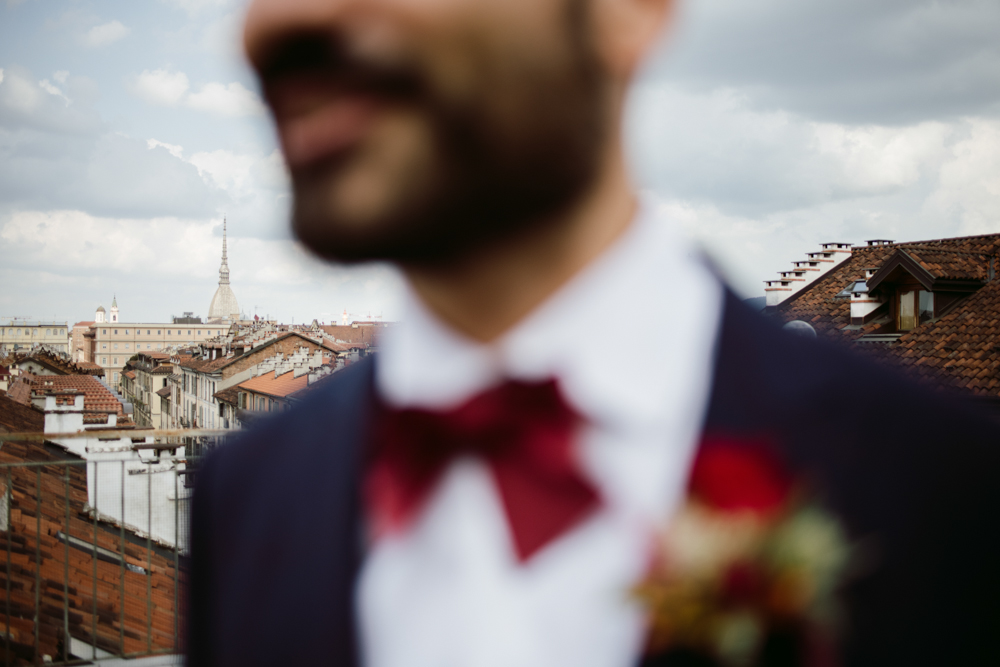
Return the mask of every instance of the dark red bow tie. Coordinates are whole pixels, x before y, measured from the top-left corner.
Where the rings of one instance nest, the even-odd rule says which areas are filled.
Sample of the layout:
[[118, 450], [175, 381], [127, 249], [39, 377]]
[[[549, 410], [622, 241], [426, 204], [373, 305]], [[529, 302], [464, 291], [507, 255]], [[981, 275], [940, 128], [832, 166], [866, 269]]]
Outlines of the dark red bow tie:
[[403, 528], [419, 510], [449, 463], [460, 455], [472, 455], [487, 461], [502, 502], [518, 557], [523, 562], [598, 506], [598, 490], [581, 472], [574, 457], [573, 437], [580, 419], [563, 400], [554, 381], [532, 384], [511, 381], [477, 396], [453, 411], [440, 413], [411, 409], [393, 411], [382, 406], [375, 413], [372, 454], [365, 483], [365, 499], [376, 533]]

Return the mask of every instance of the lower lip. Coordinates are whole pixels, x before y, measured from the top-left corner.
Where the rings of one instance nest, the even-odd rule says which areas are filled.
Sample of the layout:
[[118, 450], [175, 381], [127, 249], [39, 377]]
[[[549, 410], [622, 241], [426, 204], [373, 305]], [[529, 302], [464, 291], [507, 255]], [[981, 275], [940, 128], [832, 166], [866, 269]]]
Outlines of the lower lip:
[[374, 120], [377, 112], [377, 105], [369, 99], [358, 97], [349, 97], [330, 102], [309, 113], [279, 122], [279, 133], [289, 169], [303, 169], [333, 158], [348, 150], [363, 139]]

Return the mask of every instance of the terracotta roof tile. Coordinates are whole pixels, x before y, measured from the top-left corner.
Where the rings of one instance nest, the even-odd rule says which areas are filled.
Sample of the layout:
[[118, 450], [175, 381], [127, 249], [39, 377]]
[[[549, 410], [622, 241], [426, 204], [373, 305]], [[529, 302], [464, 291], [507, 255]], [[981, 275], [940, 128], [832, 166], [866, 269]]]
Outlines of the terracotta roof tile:
[[44, 413], [32, 405], [26, 405], [13, 400], [8, 396], [0, 394], [0, 432], [14, 433], [27, 432], [40, 432], [44, 430]]
[[84, 409], [88, 411], [98, 411], [113, 412], [123, 416], [122, 404], [102, 382], [93, 376], [87, 375], [72, 375], [70, 376], [38, 376], [32, 386], [33, 393], [43, 395], [48, 392], [60, 392], [68, 390], [76, 390], [84, 393]]
[[[41, 664], [45, 654], [60, 662], [65, 639], [62, 634], [67, 620], [69, 635], [112, 653], [146, 654], [151, 646], [154, 651], [169, 652], [177, 650], [174, 632], [177, 609], [175, 590], [180, 586], [173, 557], [157, 549], [147, 551], [127, 528], [124, 541], [115, 527], [90, 519], [86, 511], [88, 495], [85, 465], [59, 465], [54, 462], [67, 459], [67, 452], [55, 453], [36, 443], [6, 442], [0, 451], [0, 463], [50, 462], [54, 465], [8, 468], [10, 477], [0, 477], [0, 489], [6, 496], [10, 480], [10, 529], [0, 532], [0, 552], [12, 554], [5, 571], [11, 593], [9, 622], [0, 617], [0, 631], [10, 637], [10, 647], [17, 664]], [[102, 552], [118, 559], [116, 563], [95, 556], [92, 548], [69, 546], [59, 535], [67, 534], [81, 545], [97, 543]], [[36, 609], [35, 599], [40, 595], [42, 602]], [[43, 590], [35, 590], [40, 577]], [[68, 618], [64, 616], [64, 606], [69, 608]], [[131, 567], [123, 572], [121, 562]]]
[[237, 387], [230, 387], [216, 392], [214, 395], [219, 401], [227, 403], [234, 406], [238, 405], [238, 399], [239, 391]]
[[865, 343], [858, 348], [883, 361], [901, 366], [912, 375], [943, 385], [959, 387], [980, 395], [1000, 396], [1000, 278], [988, 282], [991, 257], [996, 264], [995, 270], [1000, 270], [1000, 234], [854, 248], [852, 256], [831, 272], [771, 311], [769, 315], [783, 321], [802, 320], [812, 324], [820, 336], [836, 339], [855, 339], [882, 326], [874, 322], [856, 330], [844, 330], [850, 323], [850, 299], [835, 296], [855, 281], [865, 279], [865, 268], [878, 267], [899, 250], [904, 251], [937, 279], [984, 281], [984, 286], [961, 300], [947, 313], [902, 334], [895, 344]]
[[293, 372], [289, 371], [276, 378], [273, 372], [262, 375], [243, 382], [237, 385], [245, 390], [277, 397], [285, 397], [308, 386], [308, 374], [303, 374], [295, 379]]

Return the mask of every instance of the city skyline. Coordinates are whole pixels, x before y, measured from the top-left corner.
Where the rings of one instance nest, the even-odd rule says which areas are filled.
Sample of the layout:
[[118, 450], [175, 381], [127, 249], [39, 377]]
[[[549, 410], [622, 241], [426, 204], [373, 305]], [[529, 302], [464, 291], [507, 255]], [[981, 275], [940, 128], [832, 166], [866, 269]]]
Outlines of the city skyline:
[[[18, 287], [0, 294], [0, 315], [81, 321], [116, 294], [135, 321], [164, 321], [187, 310], [205, 318], [217, 280], [223, 218], [229, 220], [229, 262], [233, 289], [244, 312], [268, 315], [281, 321], [338, 320], [342, 310], [398, 317], [401, 286], [397, 273], [387, 267], [331, 267], [309, 257], [289, 235], [286, 219], [290, 196], [285, 169], [253, 77], [241, 57], [239, 39], [243, 0], [174, 0], [137, 4], [118, 0], [44, 3], [22, 0], [0, 6], [0, 254], [0, 282]], [[715, 0], [681, 2], [677, 22], [634, 90], [626, 127], [636, 181], [654, 204], [701, 240], [743, 296], [760, 296], [767, 281], [821, 243], [887, 238], [903, 241], [1000, 232], [1000, 86], [999, 5], [972, 0], [950, 3], [887, 1], [795, 4], [770, 1], [750, 8]]]

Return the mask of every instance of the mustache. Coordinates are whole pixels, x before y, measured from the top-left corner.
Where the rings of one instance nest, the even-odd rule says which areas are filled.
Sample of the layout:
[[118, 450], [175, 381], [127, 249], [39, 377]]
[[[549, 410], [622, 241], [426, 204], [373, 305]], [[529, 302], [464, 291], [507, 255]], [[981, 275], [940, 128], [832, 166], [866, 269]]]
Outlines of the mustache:
[[288, 36], [272, 47], [257, 69], [265, 93], [284, 82], [297, 79], [315, 81], [350, 92], [356, 92], [391, 100], [418, 100], [427, 96], [428, 86], [425, 78], [414, 64], [378, 59], [371, 56], [361, 56], [352, 49], [344, 36], [317, 33], [305, 34], [300, 33]]

